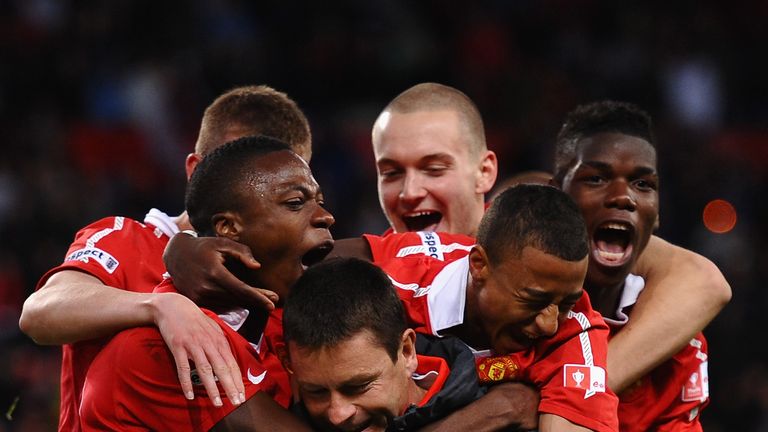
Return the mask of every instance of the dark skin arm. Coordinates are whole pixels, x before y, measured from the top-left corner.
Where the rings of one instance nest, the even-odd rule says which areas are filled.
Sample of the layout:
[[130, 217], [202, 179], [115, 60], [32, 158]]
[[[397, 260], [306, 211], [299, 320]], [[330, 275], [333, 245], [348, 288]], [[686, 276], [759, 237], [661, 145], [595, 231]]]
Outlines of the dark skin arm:
[[435, 431], [454, 431], [459, 432], [478, 431], [535, 430], [538, 425], [539, 416], [538, 412], [539, 394], [537, 390], [525, 384], [513, 382], [494, 385], [486, 395], [448, 416], [421, 429], [422, 432]]
[[311, 431], [312, 429], [292, 414], [280, 406], [266, 394], [262, 392], [258, 392], [216, 424], [211, 430], [215, 432], [232, 431], [267, 432], [296, 432]]
[[265, 310], [273, 310], [278, 298], [277, 294], [269, 290], [253, 287], [240, 280], [223, 265], [230, 260], [241, 262], [246, 268], [257, 269], [261, 266], [254, 258], [247, 246], [224, 237], [203, 237], [197, 238], [182, 232], [174, 236], [169, 242], [164, 252], [163, 259], [168, 272], [173, 278], [174, 284], [179, 291], [200, 306], [211, 308], [232, 304], [232, 296], [236, 299], [238, 304], [259, 305]]
[[362, 237], [352, 238], [337, 240], [334, 243], [333, 249], [325, 259], [336, 257], [353, 257], [371, 262], [373, 258], [368, 242]]

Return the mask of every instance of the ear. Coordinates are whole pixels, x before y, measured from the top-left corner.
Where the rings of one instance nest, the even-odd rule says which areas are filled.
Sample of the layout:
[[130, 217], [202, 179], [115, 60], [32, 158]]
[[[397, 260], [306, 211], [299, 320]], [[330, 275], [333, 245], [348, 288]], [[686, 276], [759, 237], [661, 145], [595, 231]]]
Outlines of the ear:
[[469, 271], [474, 281], [483, 282], [489, 277], [490, 273], [489, 261], [486, 252], [483, 247], [479, 245], [475, 245], [470, 252], [469, 257]]
[[197, 153], [191, 153], [187, 155], [185, 162], [185, 167], [187, 179], [188, 181], [197, 165], [203, 158], [203, 156]]
[[407, 373], [409, 377], [415, 372], [418, 366], [418, 361], [416, 355], [416, 332], [412, 329], [408, 328], [403, 333], [401, 337], [401, 352], [404, 358]]
[[651, 232], [657, 232], [660, 226], [660, 214], [657, 213], [655, 221], [653, 227], [653, 231]]
[[498, 164], [496, 154], [492, 151], [488, 150], [480, 161], [479, 169], [476, 184], [476, 193], [481, 194], [485, 194], [491, 190], [496, 181], [498, 173]]
[[240, 235], [243, 229], [243, 224], [238, 213], [227, 211], [221, 213], [217, 213], [212, 216], [211, 220], [215, 235], [219, 237], [225, 237], [238, 242]]

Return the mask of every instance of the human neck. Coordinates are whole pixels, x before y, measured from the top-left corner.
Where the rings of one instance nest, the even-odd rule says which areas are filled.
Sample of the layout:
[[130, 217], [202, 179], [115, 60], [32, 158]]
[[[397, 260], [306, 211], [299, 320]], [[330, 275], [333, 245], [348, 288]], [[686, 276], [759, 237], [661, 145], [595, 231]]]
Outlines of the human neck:
[[[419, 406], [422, 400], [429, 389], [429, 387], [425, 388], [421, 387], [417, 381], [410, 378], [408, 386], [408, 403], [405, 409], [409, 406], [414, 405]], [[425, 383], [426, 386], [429, 383]]]
[[194, 229], [189, 220], [189, 216], [187, 212], [185, 211], [178, 216], [174, 218], [174, 221], [181, 231], [182, 230], [192, 230]]
[[591, 302], [594, 309], [601, 313], [605, 318], [616, 318], [616, 314], [619, 302], [624, 289], [626, 274], [621, 279], [610, 281], [592, 281], [588, 276], [584, 286], [588, 293]]

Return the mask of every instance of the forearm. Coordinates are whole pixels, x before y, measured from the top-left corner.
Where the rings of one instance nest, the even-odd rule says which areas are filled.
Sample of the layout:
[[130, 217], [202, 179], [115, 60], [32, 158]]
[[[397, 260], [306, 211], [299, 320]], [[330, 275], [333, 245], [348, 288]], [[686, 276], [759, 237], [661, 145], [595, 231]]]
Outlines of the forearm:
[[419, 430], [422, 431], [451, 431], [464, 432], [468, 431], [529, 430], [537, 429], [539, 394], [537, 390], [523, 383], [509, 382], [492, 386], [488, 393], [475, 401], [448, 416]]
[[154, 324], [153, 303], [154, 297], [162, 294], [144, 294], [131, 292], [103, 285], [98, 279], [80, 272], [72, 271], [64, 271], [53, 276], [46, 285], [28, 298], [24, 303], [19, 325], [22, 331], [39, 344], [64, 344], [106, 336], [127, 328]]
[[635, 270], [645, 278], [646, 286], [632, 310], [629, 322], [609, 341], [608, 368], [609, 386], [618, 393], [679, 351], [717, 315], [730, 299], [731, 295], [730, 287], [718, 268], [706, 258], [671, 244], [654, 236]]

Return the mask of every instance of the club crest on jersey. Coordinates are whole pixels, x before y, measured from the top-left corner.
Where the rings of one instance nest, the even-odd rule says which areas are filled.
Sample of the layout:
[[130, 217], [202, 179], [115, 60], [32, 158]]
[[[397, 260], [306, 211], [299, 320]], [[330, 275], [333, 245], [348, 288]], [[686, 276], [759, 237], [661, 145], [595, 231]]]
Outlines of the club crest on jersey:
[[602, 367], [576, 364], [566, 364], [564, 367], [564, 387], [569, 388], [583, 389], [585, 392], [584, 400], [596, 394], [605, 392], [605, 371]]
[[517, 378], [519, 367], [517, 363], [509, 356], [497, 356], [478, 359], [476, 367], [479, 380], [482, 384], [497, 383], [501, 381], [509, 381]]
[[81, 261], [87, 264], [91, 259], [98, 263], [110, 274], [114, 273], [114, 272], [119, 265], [119, 262], [111, 255], [105, 251], [95, 247], [87, 247], [73, 252], [65, 258], [65, 261]]

